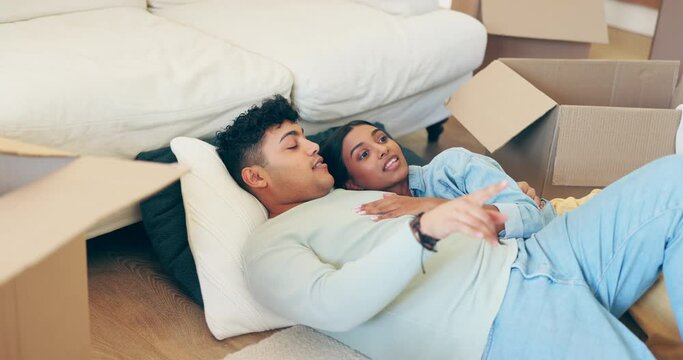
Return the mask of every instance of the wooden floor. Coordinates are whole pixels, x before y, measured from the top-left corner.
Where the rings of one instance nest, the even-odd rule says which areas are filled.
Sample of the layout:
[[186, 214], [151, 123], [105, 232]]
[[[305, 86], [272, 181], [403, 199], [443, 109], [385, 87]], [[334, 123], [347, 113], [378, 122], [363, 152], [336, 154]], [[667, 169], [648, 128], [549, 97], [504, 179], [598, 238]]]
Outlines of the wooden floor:
[[202, 309], [179, 290], [171, 278], [163, 272], [158, 261], [154, 256], [149, 242], [142, 227], [137, 224], [87, 242], [91, 330], [91, 358], [96, 359], [222, 359], [226, 355], [269, 336], [272, 332], [256, 333], [221, 341], [215, 340], [206, 326]]
[[[181, 292], [170, 278], [161, 269], [141, 226], [136, 225], [105, 236], [88, 241], [89, 285], [92, 337], [92, 358], [103, 359], [218, 359], [269, 336], [274, 332], [259, 333], [218, 341], [211, 336], [205, 323], [202, 309]], [[424, 129], [399, 138], [399, 142], [427, 159], [449, 147], [459, 146], [484, 154], [484, 148], [456, 121], [452, 119], [446, 123], [445, 130], [438, 143], [428, 145]], [[594, 47], [591, 52], [592, 58], [647, 58], [649, 53], [649, 39], [611, 28], [610, 33], [611, 45]]]

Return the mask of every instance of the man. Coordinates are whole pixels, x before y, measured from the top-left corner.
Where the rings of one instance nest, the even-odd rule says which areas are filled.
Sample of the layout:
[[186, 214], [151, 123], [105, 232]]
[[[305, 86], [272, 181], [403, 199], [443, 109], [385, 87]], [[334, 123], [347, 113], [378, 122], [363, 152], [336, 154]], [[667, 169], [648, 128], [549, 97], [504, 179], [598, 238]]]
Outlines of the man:
[[[462, 198], [455, 199], [417, 217], [408, 216], [376, 222], [353, 211], [356, 206], [381, 197], [379, 192], [331, 190], [333, 181], [318, 153], [318, 147], [304, 138], [297, 114], [284, 99], [275, 97], [241, 115], [219, 135], [219, 154], [239, 184], [257, 197], [269, 211], [270, 219], [255, 231], [246, 248], [246, 278], [255, 297], [271, 310], [296, 322], [316, 328], [373, 358], [454, 358], [459, 359], [498, 358], [653, 358], [645, 346], [616, 319], [652, 285], [662, 267], [679, 326], [683, 323], [683, 184], [683, 157], [673, 156], [661, 159], [625, 177], [580, 208], [556, 220], [527, 240], [497, 241], [494, 227], [505, 219], [481, 206], [505, 184], [498, 184]], [[438, 252], [424, 251], [435, 247]]]

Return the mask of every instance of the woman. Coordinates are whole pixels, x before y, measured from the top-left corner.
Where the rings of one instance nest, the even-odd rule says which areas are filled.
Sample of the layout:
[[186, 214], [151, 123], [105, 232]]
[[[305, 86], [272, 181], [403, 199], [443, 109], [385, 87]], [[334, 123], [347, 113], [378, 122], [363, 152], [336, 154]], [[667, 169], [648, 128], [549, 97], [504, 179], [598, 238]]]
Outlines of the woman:
[[[322, 143], [320, 152], [335, 180], [335, 186], [352, 190], [380, 190], [390, 192], [383, 199], [362, 205], [357, 211], [365, 214], [376, 215], [378, 220], [427, 211], [447, 200], [465, 195], [494, 183], [507, 180], [510, 186], [492, 198], [486, 207], [490, 211], [503, 213], [507, 218], [503, 228], [498, 229], [501, 237], [510, 238], [527, 238], [540, 229], [557, 215], [553, 206], [545, 206], [545, 199], [535, 203], [533, 199], [535, 195], [526, 183], [515, 183], [493, 159], [459, 148], [452, 148], [439, 153], [427, 166], [408, 166], [400, 147], [387, 133], [367, 121], [355, 120], [339, 128]], [[568, 201], [577, 205], [589, 197], [577, 200], [570, 198], [559, 202], [566, 207]], [[529, 197], [524, 193], [530, 190]]]

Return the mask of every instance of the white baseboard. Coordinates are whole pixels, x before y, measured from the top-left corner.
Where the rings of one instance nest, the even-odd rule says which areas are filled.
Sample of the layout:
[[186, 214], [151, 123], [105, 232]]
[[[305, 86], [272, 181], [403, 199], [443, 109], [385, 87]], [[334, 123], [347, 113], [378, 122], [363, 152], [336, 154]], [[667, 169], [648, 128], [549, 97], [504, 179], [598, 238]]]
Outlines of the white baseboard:
[[608, 25], [617, 28], [647, 36], [653, 36], [655, 31], [657, 20], [658, 10], [646, 7], [614, 0], [605, 0], [605, 6], [606, 20]]

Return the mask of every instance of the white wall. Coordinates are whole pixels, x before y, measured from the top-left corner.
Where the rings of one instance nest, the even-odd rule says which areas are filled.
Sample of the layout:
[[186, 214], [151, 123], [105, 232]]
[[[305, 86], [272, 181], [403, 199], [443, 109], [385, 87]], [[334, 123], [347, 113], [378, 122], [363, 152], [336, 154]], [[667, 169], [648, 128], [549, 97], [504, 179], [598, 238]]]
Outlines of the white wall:
[[614, 0], [605, 0], [605, 5], [606, 19], [609, 26], [648, 36], [653, 36], [656, 26], [658, 11], [655, 9]]

